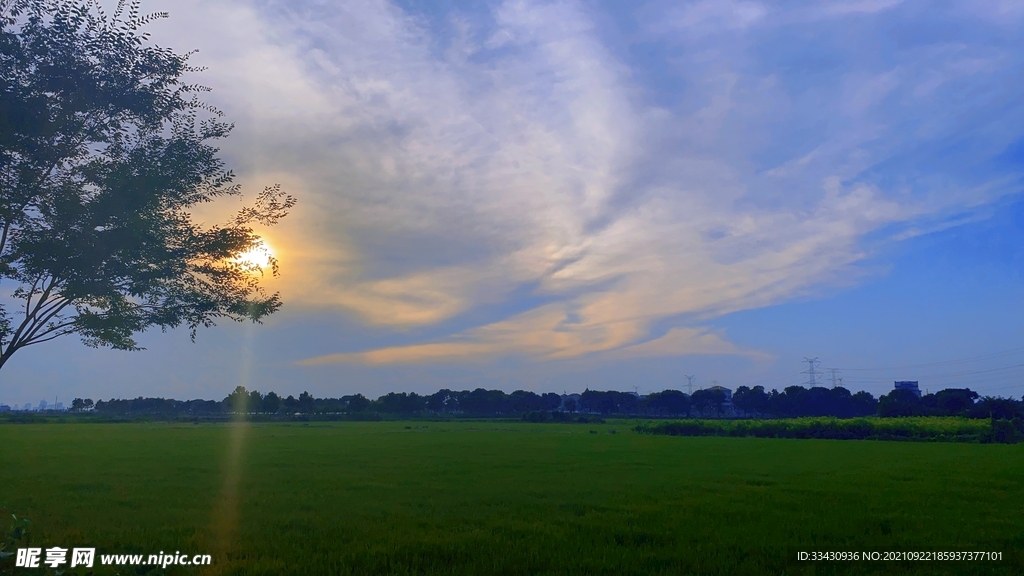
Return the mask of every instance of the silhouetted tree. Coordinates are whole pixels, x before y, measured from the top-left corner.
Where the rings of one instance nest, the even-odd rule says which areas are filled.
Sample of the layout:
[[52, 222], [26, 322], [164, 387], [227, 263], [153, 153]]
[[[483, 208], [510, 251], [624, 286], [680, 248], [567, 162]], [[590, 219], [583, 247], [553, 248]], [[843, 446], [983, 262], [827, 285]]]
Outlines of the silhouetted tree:
[[1016, 402], [1009, 398], [992, 397], [986, 396], [973, 405], [970, 410], [970, 416], [977, 418], [983, 418], [1004, 419], [1009, 420], [1021, 412], [1021, 406]]
[[561, 402], [561, 396], [556, 393], [546, 393], [542, 395], [542, 402], [543, 400], [542, 409], [545, 410], [556, 410], [560, 406]]
[[258, 390], [254, 390], [249, 393], [249, 397], [247, 402], [246, 411], [252, 413], [264, 412], [263, 401], [263, 396]]
[[507, 397], [511, 412], [519, 414], [526, 412], [543, 410], [545, 407], [545, 402], [541, 396], [533, 392], [520, 390], [516, 390]]
[[460, 410], [469, 415], [482, 416], [489, 416], [502, 413], [506, 402], [506, 395], [501, 390], [487, 390], [482, 388], [478, 388], [470, 392], [462, 392], [458, 393], [458, 403]]
[[[295, 203], [277, 187], [266, 188], [253, 205], [220, 226], [204, 227], [191, 219], [194, 207], [241, 192], [217, 155], [216, 141], [227, 137], [232, 127], [219, 119], [220, 113], [196, 98], [204, 88], [182, 82], [182, 74], [196, 70], [187, 64], [188, 56], [148, 44], [140, 27], [167, 14], [139, 15], [137, 1], [119, 7], [111, 18], [99, 11], [97, 3], [80, 0], [3, 0], [0, 4], [0, 278], [7, 286], [0, 302], [0, 369], [19, 349], [76, 332], [87, 346], [139, 350], [133, 335], [148, 328], [187, 325], [193, 333], [222, 319], [257, 321], [281, 307], [278, 294], [266, 295], [259, 286], [261, 267], [236, 257], [262, 245], [251, 225], [274, 225]], [[269, 265], [276, 276], [276, 260]]]
[[347, 411], [355, 413], [359, 413], [365, 411], [371, 404], [370, 400], [369, 400], [361, 394], [356, 394], [354, 395], [346, 396], [342, 397], [342, 400], [345, 404]]
[[673, 416], [688, 415], [690, 411], [690, 397], [686, 394], [680, 391], [674, 390], [664, 390], [664, 391], [648, 395], [645, 401], [648, 411], [656, 415], [669, 416]]
[[426, 399], [422, 396], [412, 393], [396, 393], [392, 392], [378, 398], [376, 402], [377, 407], [381, 412], [393, 414], [402, 414], [409, 415], [418, 413], [422, 411], [426, 408]]
[[925, 412], [925, 407], [921, 404], [921, 400], [915, 393], [908, 390], [898, 389], [894, 389], [887, 394], [879, 397], [878, 402], [878, 415], [884, 417], [910, 416], [923, 415]]
[[272, 391], [265, 395], [262, 400], [262, 411], [273, 414], [278, 412], [281, 406], [281, 397]]
[[925, 405], [930, 404], [934, 407], [936, 415], [944, 415], [951, 416], [966, 415], [974, 405], [979, 396], [977, 393], [969, 389], [945, 389], [934, 394], [932, 402], [924, 401]]
[[229, 412], [244, 413], [249, 411], [250, 392], [243, 386], [239, 385], [221, 402]]
[[877, 414], [878, 400], [874, 398], [871, 394], [865, 391], [860, 391], [852, 395], [851, 399], [855, 416], [865, 416]]
[[704, 414], [713, 413], [720, 416], [724, 410], [724, 404], [728, 398], [722, 390], [703, 389], [694, 392], [691, 398], [692, 405]]
[[756, 416], [760, 414], [764, 414], [768, 409], [768, 403], [769, 399], [762, 386], [756, 386], [752, 388], [745, 386], [739, 386], [733, 394], [733, 403], [735, 407], [750, 415]]
[[299, 411], [305, 413], [309, 413], [313, 412], [314, 406], [314, 397], [305, 391], [300, 394], [297, 402]]
[[294, 413], [300, 411], [300, 406], [298, 400], [292, 395], [288, 395], [282, 402], [285, 412]]

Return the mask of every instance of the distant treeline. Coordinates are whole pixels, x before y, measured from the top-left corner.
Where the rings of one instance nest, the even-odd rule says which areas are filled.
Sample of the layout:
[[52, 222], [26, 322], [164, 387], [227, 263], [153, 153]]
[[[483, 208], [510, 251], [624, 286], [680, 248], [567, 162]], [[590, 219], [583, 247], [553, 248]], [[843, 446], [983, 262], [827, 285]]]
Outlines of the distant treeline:
[[521, 417], [533, 421], [564, 420], [564, 414], [618, 416], [720, 418], [778, 418], [816, 416], [847, 418], [867, 416], [956, 416], [1009, 419], [1024, 412], [1024, 402], [1006, 398], [982, 397], [968, 389], [947, 389], [920, 397], [908, 390], [895, 390], [877, 399], [867, 392], [852, 393], [843, 387], [832, 388], [791, 386], [781, 391], [765, 391], [763, 387], [739, 386], [730, 400], [722, 389], [699, 390], [690, 395], [677, 390], [667, 390], [643, 396], [628, 392], [587, 390], [580, 394], [562, 395], [518, 390], [509, 394], [499, 390], [455, 391], [444, 389], [430, 395], [411, 393], [390, 393], [373, 400], [358, 394], [332, 398], [315, 398], [307, 392], [294, 396], [283, 397], [273, 392], [265, 394], [239, 386], [222, 401], [202, 400], [182, 401], [160, 398], [112, 399], [107, 401], [76, 398], [70, 407], [73, 412], [91, 412], [114, 416], [145, 415], [178, 417], [241, 414], [280, 416], [311, 415], [342, 415], [353, 418], [374, 418], [382, 415], [397, 416]]

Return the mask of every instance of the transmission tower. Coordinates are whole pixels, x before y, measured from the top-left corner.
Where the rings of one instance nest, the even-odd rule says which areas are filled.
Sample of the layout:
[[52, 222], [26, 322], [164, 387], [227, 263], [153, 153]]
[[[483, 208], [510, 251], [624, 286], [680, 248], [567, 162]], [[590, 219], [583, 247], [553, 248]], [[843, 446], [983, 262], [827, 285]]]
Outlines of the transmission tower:
[[804, 357], [804, 361], [808, 363], [809, 367], [808, 371], [800, 372], [803, 374], [808, 374], [809, 380], [805, 383], [811, 388], [818, 386], [816, 376], [823, 374], [815, 369], [820, 363], [817, 357], [813, 358]]
[[831, 374], [832, 388], [836, 388], [837, 386], [841, 386], [842, 379], [841, 377], [837, 379], [836, 372], [837, 374], [838, 369], [834, 368], [829, 368], [828, 370]]
[[686, 375], [685, 378], [687, 379], [688, 383], [688, 394], [692, 396], [692, 392], [694, 376], [690, 375]]

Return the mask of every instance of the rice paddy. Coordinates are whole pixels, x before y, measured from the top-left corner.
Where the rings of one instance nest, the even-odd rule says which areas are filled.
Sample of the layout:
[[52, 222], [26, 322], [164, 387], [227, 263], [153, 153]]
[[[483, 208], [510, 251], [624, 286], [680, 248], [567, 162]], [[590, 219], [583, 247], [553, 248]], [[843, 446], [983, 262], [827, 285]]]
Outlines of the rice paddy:
[[[212, 553], [211, 567], [167, 567], [170, 574], [818, 574], [1018, 574], [1024, 566], [1024, 514], [1024, 445], [658, 436], [632, 432], [635, 421], [599, 424], [536, 424], [492, 421], [396, 422], [189, 424], [154, 423], [0, 425], [0, 506], [32, 520], [26, 546], [97, 547], [97, 554]], [[797, 562], [799, 551], [985, 551], [1002, 553], [999, 561], [897, 561]], [[95, 574], [144, 573], [147, 567], [96, 566]], [[6, 559], [0, 569], [31, 574]]]

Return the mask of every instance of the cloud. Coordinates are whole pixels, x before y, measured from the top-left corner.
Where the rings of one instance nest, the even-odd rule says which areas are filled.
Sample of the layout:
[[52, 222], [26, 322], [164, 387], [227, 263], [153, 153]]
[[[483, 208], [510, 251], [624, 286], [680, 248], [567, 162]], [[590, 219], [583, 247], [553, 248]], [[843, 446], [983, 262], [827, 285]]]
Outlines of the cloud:
[[741, 0], [701, 0], [703, 1], [686, 3], [666, 9], [660, 16], [651, 28], [654, 32], [665, 32], [672, 30], [692, 34], [702, 34], [728, 30], [744, 29], [763, 19], [768, 12], [767, 8], [760, 2]]
[[[508, 355], [548, 361], [595, 354], [637, 356], [696, 353], [749, 355], [706, 326], [721, 314], [774, 304], [841, 280], [859, 262], [901, 238], [954, 221], [1018, 189], [1013, 175], [977, 169], [1019, 135], [1023, 118], [1007, 81], [1020, 73], [1020, 56], [984, 40], [992, 28], [980, 20], [942, 42], [908, 31], [889, 52], [870, 51], [890, 30], [868, 23], [849, 28], [850, 17], [898, 18], [897, 1], [811, 3], [786, 9], [747, 1], [648, 5], [638, 9], [648, 51], [636, 58], [614, 44], [589, 7], [573, 2], [506, 1], [472, 13], [411, 13], [385, 1], [253, 3], [174, 3], [167, 33], [185, 47], [198, 40], [216, 101], [239, 126], [224, 151], [248, 185], [281, 180], [301, 198], [300, 211], [268, 236], [285, 265], [284, 299], [299, 310], [342, 310], [364, 324], [400, 333], [442, 327], [414, 342], [315, 356], [302, 364], [359, 363], [372, 365], [477, 359]], [[742, 35], [742, 41], [723, 38], [719, 31]]]

